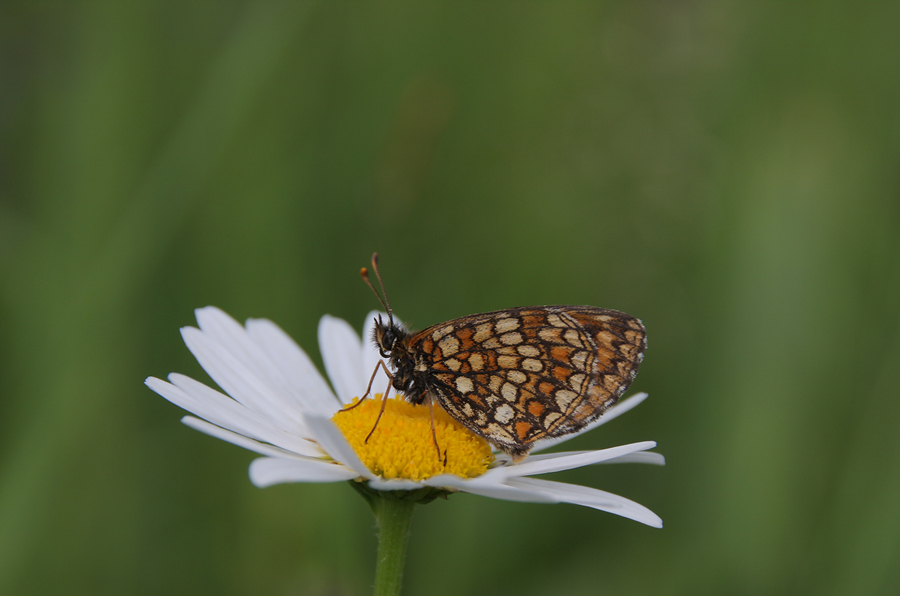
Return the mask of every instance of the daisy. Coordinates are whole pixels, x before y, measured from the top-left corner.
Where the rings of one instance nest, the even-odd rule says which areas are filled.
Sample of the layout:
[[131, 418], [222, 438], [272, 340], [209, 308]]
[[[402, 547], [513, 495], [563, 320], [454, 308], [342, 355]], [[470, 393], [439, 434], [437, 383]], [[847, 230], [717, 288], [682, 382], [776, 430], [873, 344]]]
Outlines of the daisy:
[[[185, 327], [180, 331], [188, 348], [226, 395], [186, 376], [172, 372], [167, 382], [150, 376], [145, 382], [152, 390], [198, 417], [186, 416], [181, 420], [190, 427], [263, 455], [250, 464], [250, 480], [259, 488], [281, 483], [352, 481], [365, 495], [406, 490], [409, 494], [432, 495], [456, 491], [513, 501], [551, 503], [571, 503], [613, 513], [655, 527], [662, 527], [662, 520], [646, 507], [620, 496], [588, 487], [531, 477], [601, 463], [644, 463], [664, 465], [664, 456], [650, 451], [657, 443], [648, 441], [599, 450], [549, 453], [540, 452], [594, 428], [633, 408], [648, 396], [642, 392], [620, 402], [581, 432], [537, 443], [525, 459], [515, 464], [505, 453], [492, 453], [489, 445], [436, 407], [433, 416], [428, 406], [414, 406], [401, 399], [390, 399], [373, 433], [382, 399], [365, 399], [360, 406], [341, 411], [365, 393], [372, 371], [378, 367], [371, 390], [382, 393], [390, 381], [378, 364], [380, 357], [373, 343], [361, 339], [346, 321], [326, 315], [321, 319], [318, 331], [319, 343], [331, 388], [306, 354], [282, 329], [266, 319], [249, 319], [244, 327], [215, 306], [196, 310], [199, 328]], [[377, 312], [369, 314], [363, 338], [371, 337]], [[438, 458], [432, 437], [432, 427], [445, 459]]]

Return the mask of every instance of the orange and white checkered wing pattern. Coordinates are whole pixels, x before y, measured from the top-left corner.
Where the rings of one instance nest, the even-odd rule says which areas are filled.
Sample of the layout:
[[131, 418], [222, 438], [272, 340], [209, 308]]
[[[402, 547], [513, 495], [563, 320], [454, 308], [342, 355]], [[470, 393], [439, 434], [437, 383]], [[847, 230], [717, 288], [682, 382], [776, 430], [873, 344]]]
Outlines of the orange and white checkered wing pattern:
[[587, 306], [548, 306], [517, 308], [469, 316], [436, 325], [414, 335], [409, 345], [428, 374], [432, 397], [452, 416], [472, 430], [515, 457], [525, 455], [536, 440], [576, 432], [598, 417], [622, 395], [636, 375], [646, 347], [646, 333], [640, 320], [618, 311]]

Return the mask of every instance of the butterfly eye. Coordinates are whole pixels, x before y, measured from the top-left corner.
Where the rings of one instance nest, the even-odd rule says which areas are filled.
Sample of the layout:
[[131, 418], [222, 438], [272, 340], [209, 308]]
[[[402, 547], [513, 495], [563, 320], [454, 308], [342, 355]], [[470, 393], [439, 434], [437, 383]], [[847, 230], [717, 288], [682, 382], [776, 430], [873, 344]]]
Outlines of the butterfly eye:
[[383, 357], [387, 357], [389, 355], [384, 352], [389, 352], [392, 350], [397, 337], [395, 331], [389, 326], [384, 332], [381, 338], [380, 345], [381, 350], [380, 350]]

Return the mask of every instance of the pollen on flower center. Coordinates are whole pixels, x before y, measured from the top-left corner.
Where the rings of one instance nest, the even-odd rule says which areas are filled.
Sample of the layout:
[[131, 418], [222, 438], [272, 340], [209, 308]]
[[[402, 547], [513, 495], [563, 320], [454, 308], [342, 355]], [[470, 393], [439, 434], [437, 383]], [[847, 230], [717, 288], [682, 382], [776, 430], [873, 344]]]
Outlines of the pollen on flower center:
[[[434, 407], [434, 428], [441, 454], [439, 459], [432, 435], [430, 406], [414, 405], [398, 397], [388, 399], [377, 427], [366, 443], [366, 438], [372, 430], [382, 405], [381, 395], [377, 395], [375, 399], [369, 399], [355, 407], [337, 412], [332, 419], [339, 428], [362, 461], [374, 473], [388, 479], [400, 478], [417, 481], [448, 472], [468, 479], [483, 474], [493, 460], [491, 449], [485, 440], [471, 432], [438, 407]], [[446, 466], [443, 460], [446, 452]]]

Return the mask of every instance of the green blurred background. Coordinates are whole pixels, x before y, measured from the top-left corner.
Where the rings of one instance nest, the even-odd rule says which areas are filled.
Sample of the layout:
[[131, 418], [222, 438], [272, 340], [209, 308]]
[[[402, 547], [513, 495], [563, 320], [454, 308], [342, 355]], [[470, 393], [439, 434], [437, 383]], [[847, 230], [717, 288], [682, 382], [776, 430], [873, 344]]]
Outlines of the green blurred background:
[[278, 322], [318, 359], [315, 327], [324, 312], [346, 318], [359, 330], [376, 301], [357, 275], [375, 249], [398, 316], [419, 327], [467, 314], [527, 304], [582, 303], [622, 309], [645, 320], [651, 348], [634, 386], [651, 399], [621, 419], [569, 444], [592, 449], [653, 438], [668, 459], [667, 467], [613, 466], [571, 471], [556, 478], [618, 492], [661, 514], [663, 531], [574, 505], [517, 504], [464, 495], [420, 508], [413, 523], [405, 594], [759, 594], [900, 594], [900, 34], [900, 5], [895, 2], [662, 2], [596, 3], [2, 3], [0, 19], [0, 594], [362, 595], [369, 592], [374, 568], [373, 519], [364, 501], [345, 485], [283, 485], [259, 491], [246, 478], [252, 454], [179, 425], [181, 411], [142, 386], [144, 377], [176, 371], [207, 379], [178, 337], [198, 306], [218, 305], [237, 318], [266, 317]]

